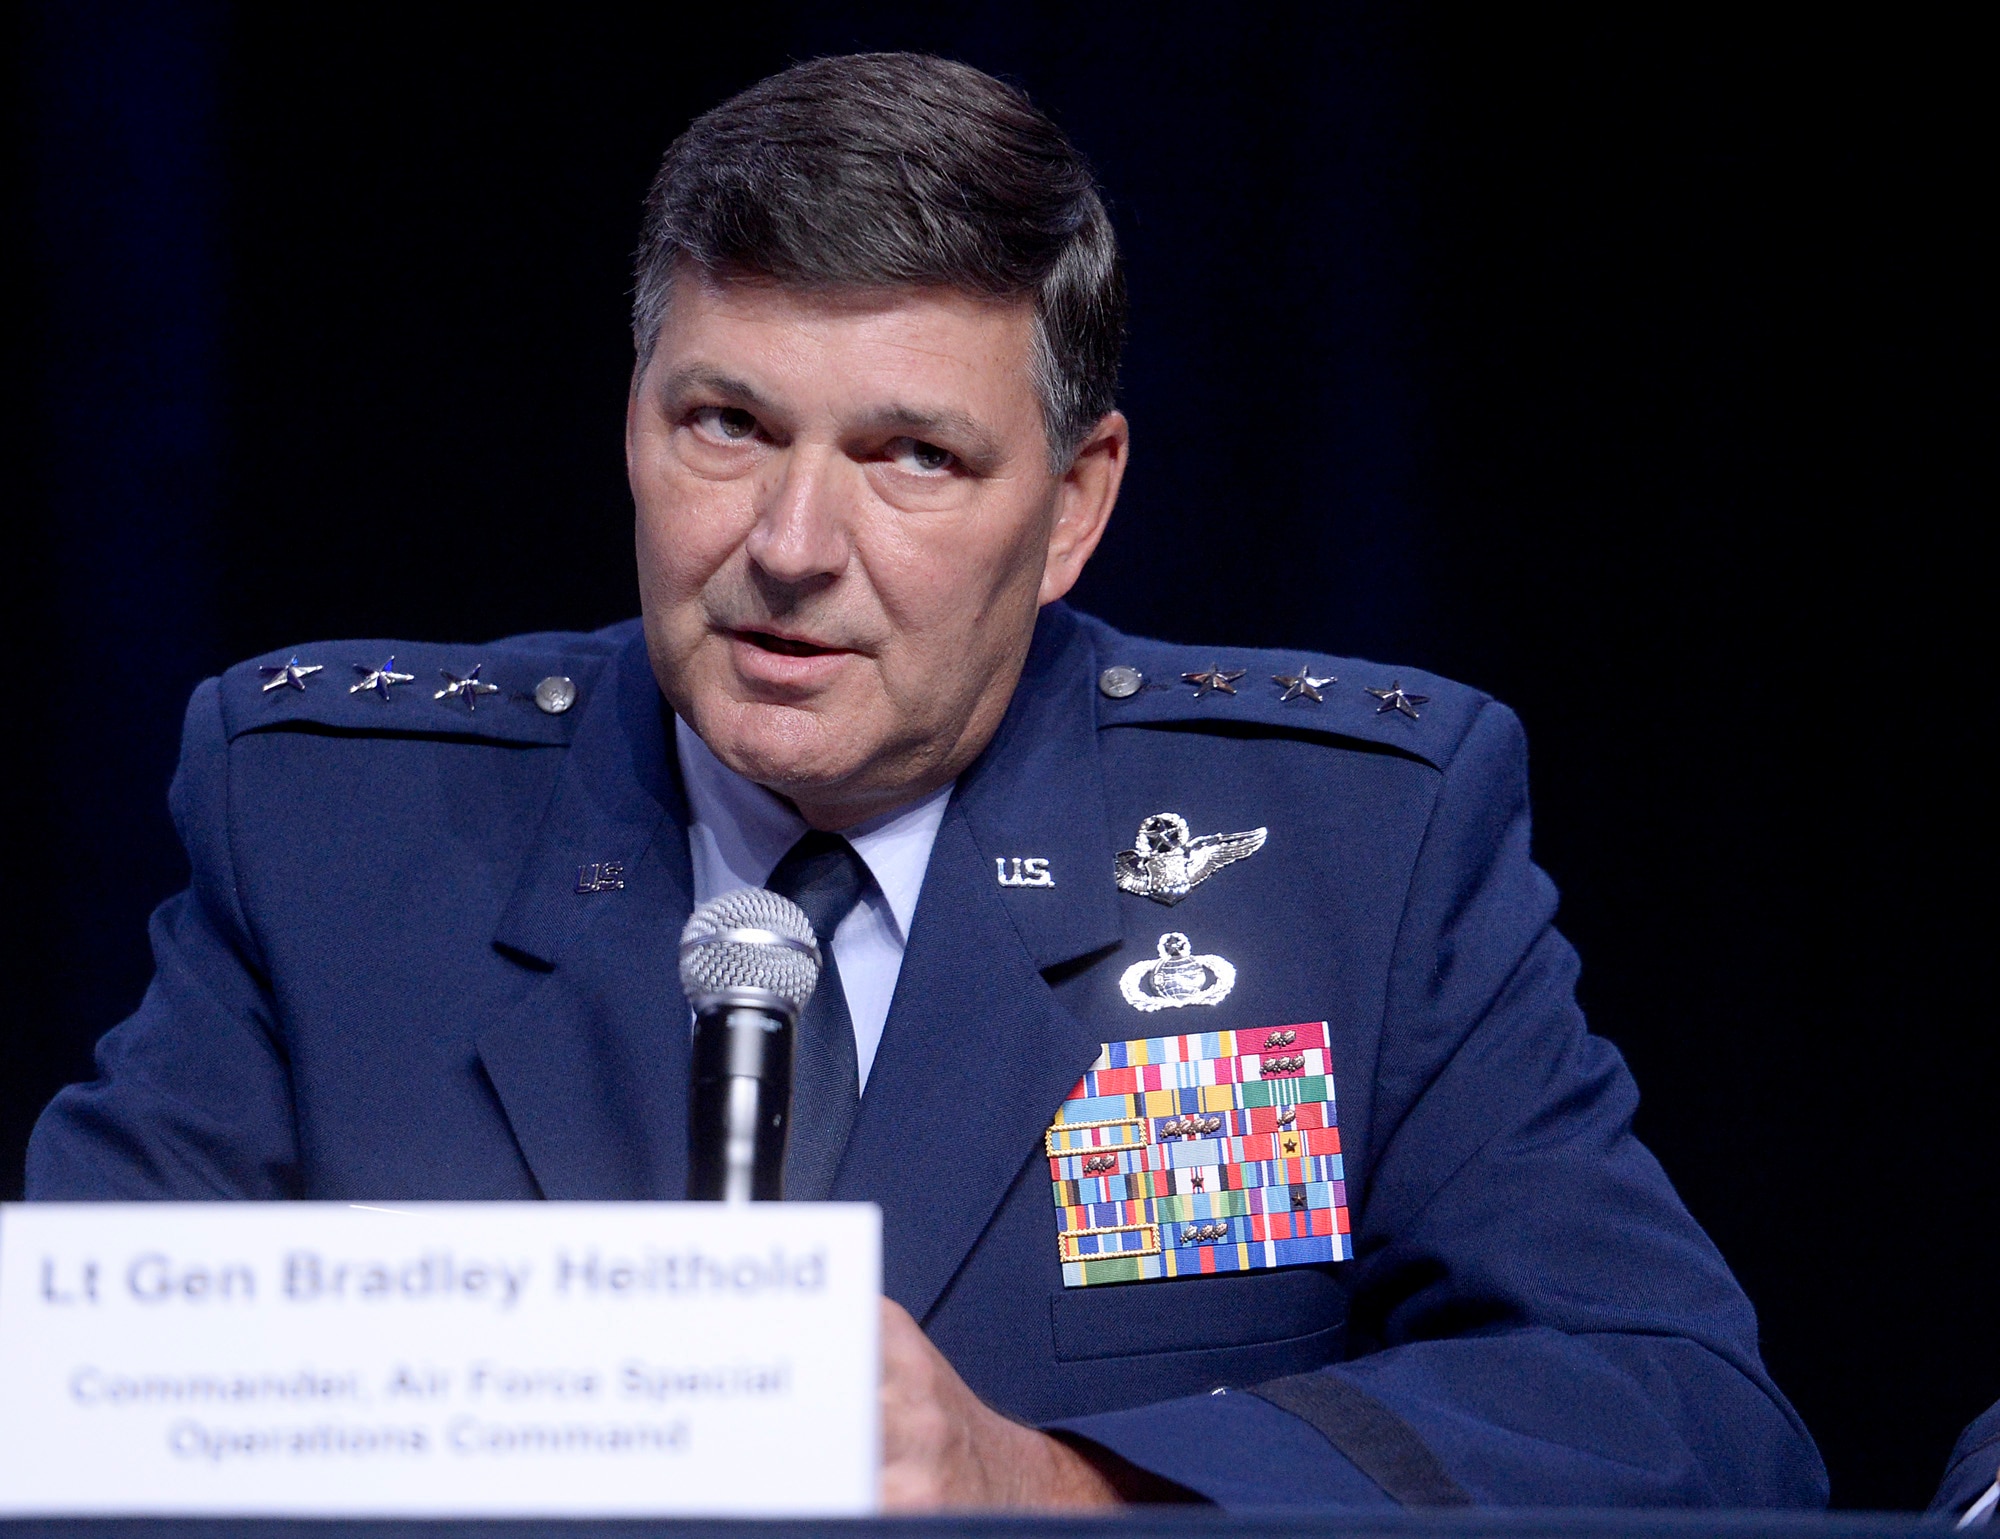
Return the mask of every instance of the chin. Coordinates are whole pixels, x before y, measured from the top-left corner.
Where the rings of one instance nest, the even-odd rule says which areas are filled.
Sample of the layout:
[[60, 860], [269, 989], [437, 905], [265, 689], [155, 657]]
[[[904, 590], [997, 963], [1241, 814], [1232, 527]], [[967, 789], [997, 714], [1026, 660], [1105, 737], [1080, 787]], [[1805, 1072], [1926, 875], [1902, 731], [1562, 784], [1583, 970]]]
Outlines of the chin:
[[834, 739], [824, 716], [813, 709], [751, 701], [732, 700], [700, 715], [698, 729], [712, 752], [735, 772], [788, 796], [831, 790], [850, 778], [868, 756], [855, 745]]

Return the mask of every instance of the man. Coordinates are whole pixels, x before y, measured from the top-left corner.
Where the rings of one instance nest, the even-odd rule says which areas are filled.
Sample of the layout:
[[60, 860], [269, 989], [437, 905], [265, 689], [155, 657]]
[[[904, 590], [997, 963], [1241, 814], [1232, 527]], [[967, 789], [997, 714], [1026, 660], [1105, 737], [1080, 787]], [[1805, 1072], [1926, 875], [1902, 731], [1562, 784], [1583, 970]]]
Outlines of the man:
[[1086, 1507], [1167, 1495], [1236, 1504], [1631, 1503], [1820, 1504], [1825, 1480], [1810, 1440], [1759, 1364], [1750, 1305], [1628, 1127], [1636, 1094], [1615, 1050], [1583, 1029], [1549, 882], [1530, 864], [1522, 734], [1506, 709], [1446, 680], [1354, 662], [1132, 640], [1063, 606], [1115, 504], [1129, 437], [1113, 398], [1124, 300], [1113, 232], [1077, 152], [1020, 94], [968, 67], [897, 55], [820, 60], [768, 80], [699, 120], [671, 150], [652, 190], [639, 264], [627, 437], [644, 623], [467, 648], [370, 641], [305, 647], [238, 668], [195, 693], [172, 801], [195, 874], [154, 920], [158, 975], [138, 1013], [103, 1041], [98, 1081], [57, 1098], [30, 1151], [35, 1197], [674, 1198], [684, 1191], [687, 1021], [675, 980], [675, 937], [695, 901], [765, 883], [805, 905], [833, 961], [801, 1020], [788, 1193], [876, 1201], [885, 1213], [884, 1498], [890, 1506]]

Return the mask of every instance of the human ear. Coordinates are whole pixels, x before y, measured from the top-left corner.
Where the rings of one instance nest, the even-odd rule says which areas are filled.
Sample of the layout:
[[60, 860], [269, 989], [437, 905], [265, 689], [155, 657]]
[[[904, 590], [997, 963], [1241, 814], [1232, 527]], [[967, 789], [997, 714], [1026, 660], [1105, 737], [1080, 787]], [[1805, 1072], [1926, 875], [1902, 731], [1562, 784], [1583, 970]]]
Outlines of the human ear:
[[1115, 504], [1129, 454], [1129, 424], [1121, 412], [1112, 411], [1098, 421], [1080, 447], [1056, 489], [1055, 510], [1038, 602], [1044, 606], [1063, 597], [1073, 586], [1099, 543]]

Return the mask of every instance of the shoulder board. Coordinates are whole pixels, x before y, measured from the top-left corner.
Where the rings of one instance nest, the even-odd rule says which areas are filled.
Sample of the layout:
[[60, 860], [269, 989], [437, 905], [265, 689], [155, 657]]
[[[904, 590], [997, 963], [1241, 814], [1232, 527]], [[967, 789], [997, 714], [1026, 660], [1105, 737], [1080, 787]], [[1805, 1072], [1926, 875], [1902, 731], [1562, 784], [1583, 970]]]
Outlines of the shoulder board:
[[[1488, 695], [1424, 670], [1327, 655], [1246, 648], [1186, 646], [1127, 637], [1107, 630], [1096, 637], [1096, 702], [1099, 727], [1150, 726], [1279, 732], [1345, 740], [1414, 757], [1442, 770]], [[1137, 671], [1137, 688], [1119, 669]]]
[[306, 727], [375, 735], [418, 735], [522, 744], [565, 745], [616, 645], [607, 633], [540, 633], [474, 646], [372, 639], [319, 642], [272, 652], [229, 668], [219, 681], [223, 717], [228, 738], [273, 728]]

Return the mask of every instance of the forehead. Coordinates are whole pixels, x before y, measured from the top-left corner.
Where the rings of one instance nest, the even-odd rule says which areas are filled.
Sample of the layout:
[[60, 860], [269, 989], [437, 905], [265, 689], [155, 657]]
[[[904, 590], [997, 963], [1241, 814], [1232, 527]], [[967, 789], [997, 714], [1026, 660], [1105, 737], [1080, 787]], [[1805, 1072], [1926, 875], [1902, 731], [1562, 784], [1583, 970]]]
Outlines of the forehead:
[[787, 386], [848, 394], [943, 394], [979, 398], [989, 411], [1033, 405], [1034, 308], [1031, 300], [994, 300], [947, 288], [798, 288], [762, 281], [724, 281], [685, 270], [675, 281], [648, 373], [741, 375], [761, 390]]

